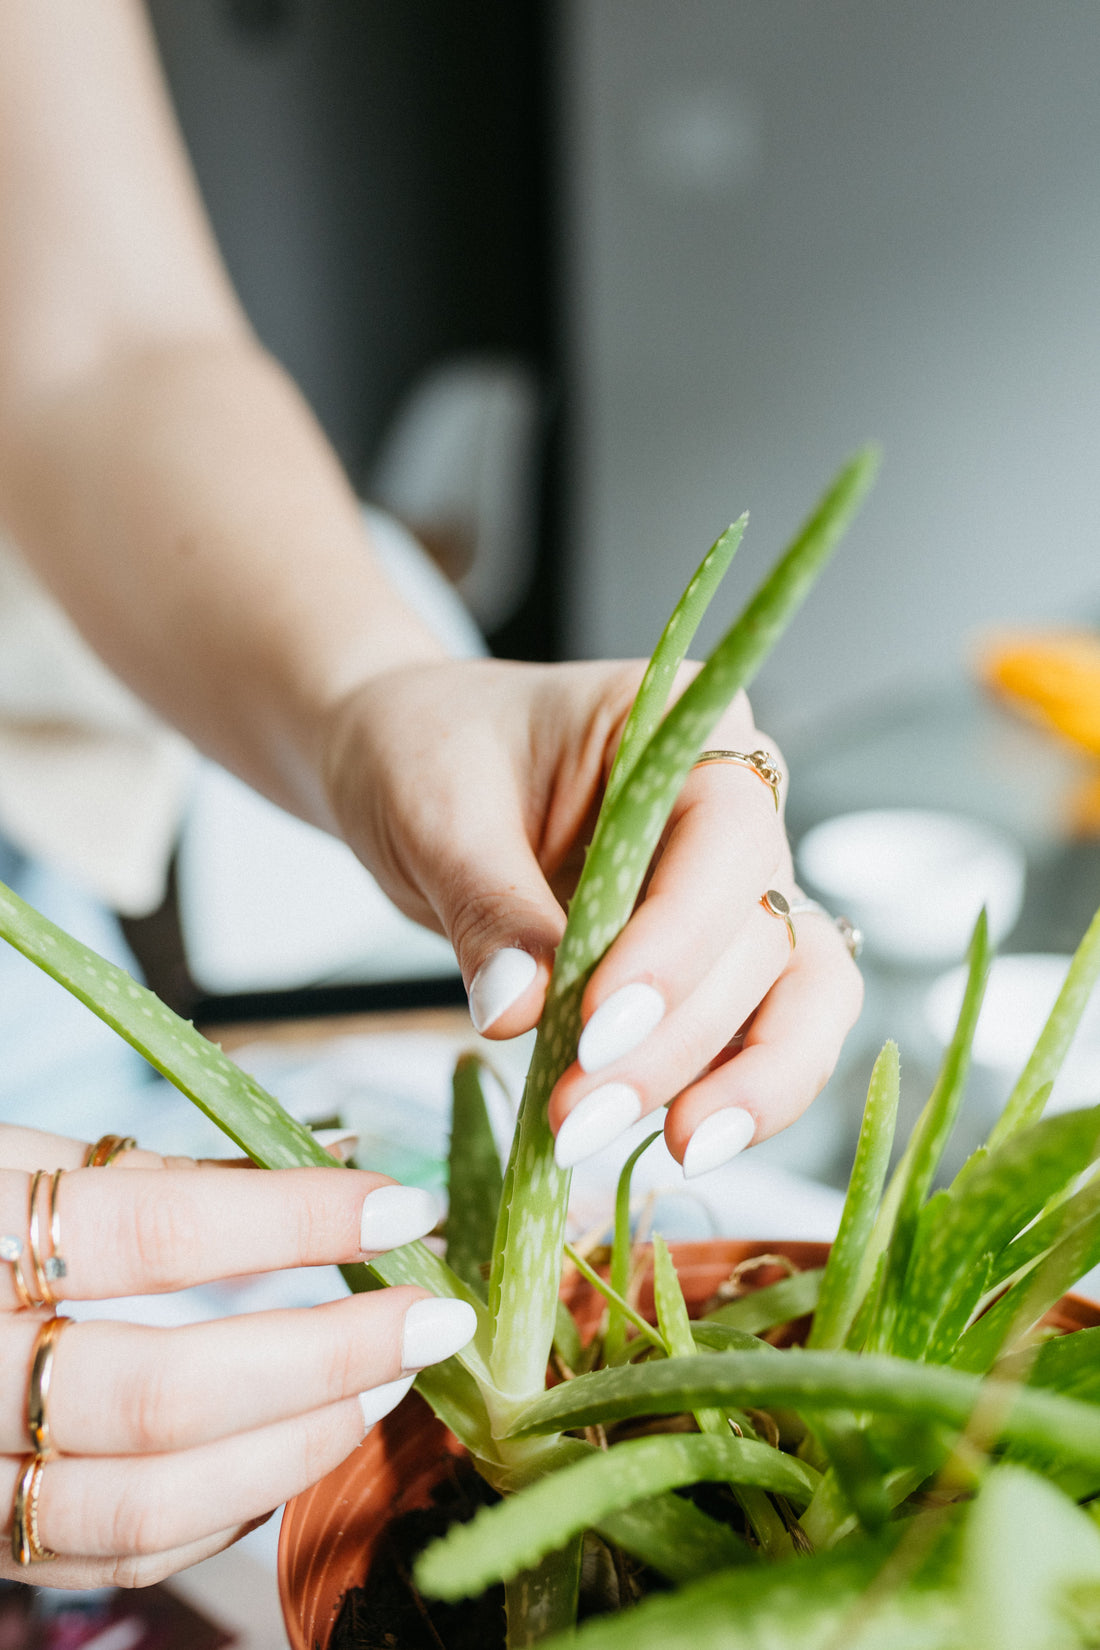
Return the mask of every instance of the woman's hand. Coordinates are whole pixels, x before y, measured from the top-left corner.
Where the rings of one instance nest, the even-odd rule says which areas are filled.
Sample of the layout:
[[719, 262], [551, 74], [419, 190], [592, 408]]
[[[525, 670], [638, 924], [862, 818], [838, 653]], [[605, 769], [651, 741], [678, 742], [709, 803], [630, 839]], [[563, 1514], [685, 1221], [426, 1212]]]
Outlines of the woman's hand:
[[[71, 1322], [57, 1340], [47, 1405], [54, 1449], [41, 1475], [37, 1522], [40, 1544], [59, 1556], [41, 1569], [17, 1566], [4, 1547], [0, 1576], [66, 1588], [148, 1585], [231, 1544], [279, 1504], [331, 1471], [406, 1393], [418, 1369], [446, 1358], [466, 1344], [475, 1329], [470, 1305], [400, 1286], [305, 1310], [270, 1311], [169, 1330], [103, 1321]], [[232, 1166], [167, 1160], [139, 1151], [128, 1152], [108, 1170], [82, 1169], [85, 1145], [23, 1129], [0, 1127], [0, 1234], [28, 1238], [29, 1167], [64, 1168], [57, 1199], [66, 1276], [52, 1286], [61, 1302], [160, 1292], [256, 1271], [358, 1260], [426, 1234], [437, 1215], [430, 1195], [367, 1172], [312, 1169], [249, 1173]], [[21, 1468], [31, 1450], [26, 1414], [29, 1367], [44, 1313], [20, 1310], [11, 1264], [0, 1266], [0, 1506], [10, 1508]]]
[[[640, 1115], [667, 1104], [666, 1140], [688, 1174], [702, 1173], [794, 1121], [824, 1085], [863, 1000], [860, 977], [834, 924], [817, 911], [795, 916], [796, 946], [784, 921], [760, 904], [767, 889], [797, 898], [781, 809], [770, 786], [747, 765], [715, 764], [694, 769], [676, 803], [637, 911], [592, 975], [583, 998], [580, 1058], [561, 1078], [549, 1103], [559, 1162], [568, 1167], [608, 1144]], [[532, 1027], [539, 1017], [572, 890], [623, 726], [643, 671], [640, 664], [525, 665], [489, 660], [412, 666], [375, 677], [342, 702], [327, 747], [327, 789], [332, 809], [348, 840], [402, 911], [449, 936], [457, 952], [477, 1029], [492, 1038], [510, 1038]], [[741, 695], [715, 730], [709, 745], [748, 753], [764, 747], [784, 766]]]

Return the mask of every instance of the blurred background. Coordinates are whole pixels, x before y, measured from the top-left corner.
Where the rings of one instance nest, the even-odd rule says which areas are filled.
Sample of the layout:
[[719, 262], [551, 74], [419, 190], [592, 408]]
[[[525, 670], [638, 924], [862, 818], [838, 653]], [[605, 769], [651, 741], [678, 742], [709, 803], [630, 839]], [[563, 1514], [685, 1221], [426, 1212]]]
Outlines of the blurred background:
[[[458, 651], [490, 650], [530, 658], [645, 654], [706, 545], [746, 506], [753, 514], [744, 548], [699, 640], [714, 642], [844, 455], [870, 435], [886, 450], [881, 481], [833, 566], [753, 689], [758, 716], [793, 772], [788, 814], [806, 887], [865, 928], [869, 1006], [826, 1105], [772, 1151], [829, 1178], [840, 1174], [864, 1072], [884, 1028], [908, 1042], [919, 1092], [942, 1043], [949, 970], [983, 901], [1003, 946], [1020, 957], [1002, 1025], [1034, 1021], [1100, 897], [1100, 556], [1100, 303], [1100, 16], [1091, 0], [939, 0], [909, 8], [858, 0], [462, 0], [147, 0], [182, 127], [228, 266], [261, 337], [304, 387], [365, 501], [381, 552]], [[397, 915], [347, 852], [205, 763], [197, 769], [167, 899], [126, 908], [126, 934], [153, 985], [204, 1024], [304, 1012], [462, 1002], [450, 950]]]
[[[887, 8], [867, 0], [527, 0], [415, 0], [150, 0], [150, 10], [188, 144], [231, 271], [262, 337], [302, 383], [364, 496], [411, 526], [495, 650], [533, 658], [646, 653], [702, 549], [745, 506], [754, 517], [738, 563], [699, 640], [712, 643], [845, 452], [870, 435], [886, 449], [881, 482], [834, 565], [753, 690], [758, 714], [794, 770], [789, 819], [797, 841], [823, 820], [869, 809], [935, 810], [835, 844], [808, 883], [865, 924], [872, 989], [863, 1042], [879, 1036], [875, 980], [905, 976], [881, 1012], [896, 1017], [960, 951], [979, 904], [993, 901], [999, 937], [1015, 951], [1065, 954], [1100, 897], [1092, 749], [1064, 738], [1033, 680], [1023, 721], [985, 691], [989, 632], [1069, 625], [1089, 636], [1100, 611], [1097, 454], [1100, 443], [1100, 18], [1090, 0], [971, 0]], [[180, 877], [191, 982], [212, 1017], [264, 1010], [283, 986], [325, 1002], [444, 1000], [459, 989], [445, 950], [350, 896], [339, 854], [207, 780], [184, 838]], [[307, 908], [271, 933], [268, 892], [250, 884], [256, 830], [271, 831], [268, 866], [324, 862], [305, 904], [344, 912], [314, 944]], [[899, 902], [918, 905], [941, 940], [899, 940]], [[1070, 690], [1098, 694], [1096, 666]]]

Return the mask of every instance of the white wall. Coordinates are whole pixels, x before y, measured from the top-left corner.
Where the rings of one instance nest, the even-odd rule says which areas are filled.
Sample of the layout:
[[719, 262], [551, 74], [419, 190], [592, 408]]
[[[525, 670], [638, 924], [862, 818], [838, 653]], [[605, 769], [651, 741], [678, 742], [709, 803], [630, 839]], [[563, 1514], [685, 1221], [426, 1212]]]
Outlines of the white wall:
[[1100, 9], [1093, 0], [598, 0], [567, 0], [563, 73], [568, 272], [580, 479], [573, 524], [572, 649], [590, 654], [647, 651], [691, 564], [728, 520], [749, 505], [754, 515], [725, 617], [797, 521], [839, 458], [869, 434], [883, 440], [887, 462], [874, 500], [759, 685], [756, 700], [779, 734], [815, 714], [928, 674], [956, 671], [968, 633], [990, 621], [1100, 615]]

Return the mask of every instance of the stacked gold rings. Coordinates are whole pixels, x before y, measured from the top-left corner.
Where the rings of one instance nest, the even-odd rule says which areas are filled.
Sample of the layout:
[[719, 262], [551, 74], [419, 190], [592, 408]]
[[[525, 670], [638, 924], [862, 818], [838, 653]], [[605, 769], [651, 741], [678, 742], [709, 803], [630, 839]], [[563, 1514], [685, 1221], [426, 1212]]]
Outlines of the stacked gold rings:
[[[42, 1544], [37, 1523], [43, 1472], [54, 1452], [48, 1405], [56, 1347], [71, 1319], [57, 1315], [53, 1284], [66, 1276], [67, 1267], [61, 1252], [59, 1189], [64, 1170], [37, 1170], [31, 1177], [28, 1198], [28, 1233], [26, 1241], [16, 1235], [0, 1235], [0, 1260], [10, 1263], [21, 1310], [49, 1307], [53, 1314], [39, 1326], [32, 1350], [25, 1411], [27, 1431], [32, 1452], [22, 1462], [13, 1497], [11, 1520], [11, 1551], [14, 1562], [22, 1567], [55, 1559], [57, 1555]], [[110, 1134], [89, 1147], [84, 1159], [84, 1167], [107, 1167], [123, 1152], [137, 1147], [133, 1137]], [[41, 1188], [47, 1177], [49, 1182], [45, 1224], [42, 1219]], [[29, 1274], [24, 1265], [25, 1255], [30, 1260]]]
[[38, 1504], [44, 1470], [54, 1451], [48, 1412], [48, 1402], [56, 1348], [61, 1335], [72, 1320], [55, 1315], [42, 1324], [37, 1333], [32, 1354], [26, 1404], [26, 1424], [32, 1451], [23, 1461], [13, 1497], [11, 1531], [11, 1549], [13, 1560], [22, 1567], [54, 1559], [57, 1555], [42, 1544], [38, 1529]]
[[[37, 1170], [30, 1179], [28, 1202], [28, 1236], [26, 1244], [18, 1235], [6, 1234], [0, 1238], [0, 1258], [11, 1264], [14, 1284], [21, 1310], [57, 1307], [52, 1285], [66, 1275], [67, 1268], [60, 1249], [60, 1220], [58, 1206], [58, 1192], [63, 1170], [59, 1169], [49, 1175], [48, 1222], [44, 1235], [40, 1210], [40, 1189], [49, 1171]], [[24, 1256], [30, 1261], [30, 1275], [24, 1264]], [[46, 1233], [49, 1241], [48, 1251], [45, 1242]]]

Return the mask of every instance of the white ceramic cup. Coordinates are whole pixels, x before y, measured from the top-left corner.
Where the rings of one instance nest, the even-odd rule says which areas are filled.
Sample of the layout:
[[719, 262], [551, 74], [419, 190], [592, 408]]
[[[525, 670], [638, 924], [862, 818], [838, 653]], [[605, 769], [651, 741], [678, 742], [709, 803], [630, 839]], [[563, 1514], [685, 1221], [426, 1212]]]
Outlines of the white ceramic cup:
[[1014, 926], [1022, 905], [1027, 863], [1022, 846], [1007, 834], [978, 820], [945, 812], [914, 809], [881, 809], [836, 816], [809, 830], [796, 854], [801, 877], [833, 913], [847, 917], [863, 932], [869, 952], [892, 962], [914, 965], [941, 964], [961, 957], [982, 905], [986, 907], [992, 941], [999, 942]]

